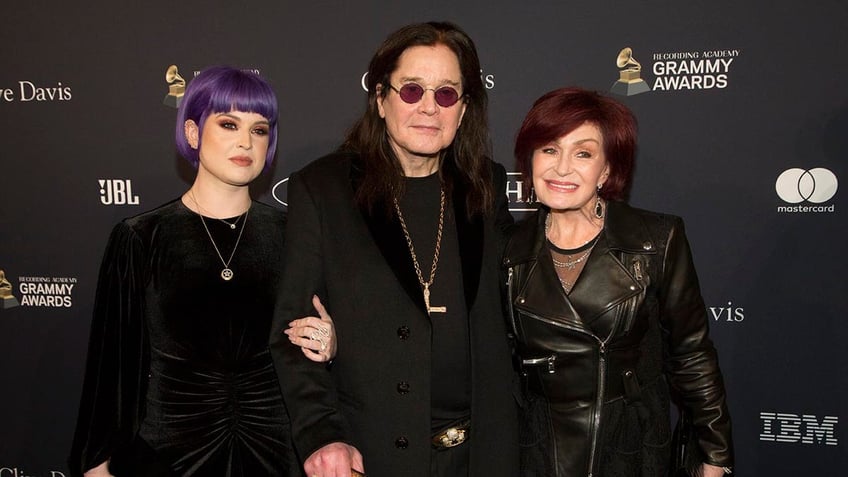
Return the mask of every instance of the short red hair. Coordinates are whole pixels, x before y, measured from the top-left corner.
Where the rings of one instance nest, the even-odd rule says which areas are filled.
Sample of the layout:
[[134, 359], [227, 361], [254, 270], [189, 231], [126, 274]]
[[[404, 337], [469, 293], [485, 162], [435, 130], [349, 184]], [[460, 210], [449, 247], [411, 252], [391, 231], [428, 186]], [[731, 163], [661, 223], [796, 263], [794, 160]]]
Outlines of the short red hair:
[[602, 135], [604, 153], [610, 169], [609, 176], [600, 192], [601, 197], [608, 200], [624, 200], [631, 181], [634, 164], [637, 140], [637, 123], [634, 115], [627, 107], [613, 99], [595, 92], [575, 87], [568, 87], [555, 90], [545, 94], [536, 101], [526, 116], [518, 133], [514, 150], [517, 166], [527, 184], [532, 184], [532, 157], [535, 150], [568, 134], [585, 123], [590, 123], [598, 127]]

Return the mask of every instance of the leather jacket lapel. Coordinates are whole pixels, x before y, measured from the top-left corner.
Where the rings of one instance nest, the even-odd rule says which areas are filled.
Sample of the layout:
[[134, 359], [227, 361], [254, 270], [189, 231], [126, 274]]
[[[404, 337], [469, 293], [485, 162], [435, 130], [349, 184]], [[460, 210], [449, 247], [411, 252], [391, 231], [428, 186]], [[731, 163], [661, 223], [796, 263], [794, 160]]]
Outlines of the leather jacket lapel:
[[525, 265], [529, 267], [524, 285], [519, 291], [518, 308], [541, 317], [570, 327], [585, 328], [580, 315], [568, 299], [564, 292], [557, 277], [549, 251], [546, 247], [541, 247], [533, 265]]
[[571, 303], [583, 321], [584, 325], [588, 325], [597, 319], [603, 314], [632, 297], [642, 293], [643, 285], [635, 280], [609, 248], [607, 240], [602, 234], [589, 257], [568, 298]]
[[505, 251], [504, 266], [513, 268], [520, 274], [511, 278], [518, 287], [509, 298], [517, 309], [569, 327], [583, 329], [585, 328], [579, 315], [567, 298], [558, 280], [544, 236], [544, 223], [547, 212], [544, 208], [536, 212], [536, 220], [529, 218], [515, 228]]
[[655, 239], [644, 222], [640, 219], [638, 215], [628, 211], [628, 206], [618, 202], [608, 202], [605, 229], [605, 236], [610, 250], [634, 254], [651, 255], [656, 254], [656, 248]]
[[[522, 277], [516, 277], [522, 285], [518, 293], [518, 303], [512, 303], [520, 309], [568, 326], [582, 329], [608, 311], [644, 291], [644, 285], [634, 278], [616, 256], [616, 251], [610, 248], [607, 236], [609, 230], [604, 231], [588, 259], [570, 294], [566, 295], [560, 285], [544, 236], [544, 222], [548, 211], [539, 209], [535, 224], [524, 224], [515, 234], [507, 251], [505, 262], [507, 266], [528, 262], [523, 265], [526, 275]], [[635, 248], [634, 239], [627, 240], [617, 237], [620, 246]], [[525, 245], [520, 249], [511, 247], [519, 244]], [[640, 245], [638, 251], [644, 252]]]

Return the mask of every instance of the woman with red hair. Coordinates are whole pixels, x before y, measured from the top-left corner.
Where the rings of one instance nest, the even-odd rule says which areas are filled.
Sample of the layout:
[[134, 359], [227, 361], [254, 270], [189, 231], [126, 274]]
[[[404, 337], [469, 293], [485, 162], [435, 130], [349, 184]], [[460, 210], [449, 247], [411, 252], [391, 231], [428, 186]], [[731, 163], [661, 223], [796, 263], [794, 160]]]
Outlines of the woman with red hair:
[[733, 460], [729, 417], [723, 381], [714, 347], [708, 335], [707, 316], [681, 218], [632, 208], [623, 201], [632, 176], [636, 144], [636, 120], [624, 105], [597, 93], [576, 88], [566, 88], [550, 92], [537, 100], [523, 121], [514, 150], [519, 167], [540, 204], [538, 212], [516, 227], [503, 258], [508, 272], [511, 320], [525, 388], [522, 475], [543, 476], [669, 476], [672, 438], [669, 415], [672, 398], [681, 405], [695, 432], [688, 461], [680, 465], [696, 475], [717, 476], [729, 472]]

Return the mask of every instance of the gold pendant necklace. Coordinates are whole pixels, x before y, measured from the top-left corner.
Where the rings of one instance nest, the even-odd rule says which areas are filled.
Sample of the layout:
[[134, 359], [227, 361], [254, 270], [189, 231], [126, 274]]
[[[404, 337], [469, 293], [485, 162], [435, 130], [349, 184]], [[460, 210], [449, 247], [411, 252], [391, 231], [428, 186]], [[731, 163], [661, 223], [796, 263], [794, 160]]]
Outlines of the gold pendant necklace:
[[435, 251], [428, 281], [424, 281], [414, 248], [413, 242], [409, 233], [398, 202], [397, 198], [393, 198], [394, 207], [401, 225], [414, 265], [418, 280], [423, 290], [423, 295], [428, 315], [432, 313], [447, 313], [447, 306], [430, 306], [430, 286], [433, 284], [439, 258], [443, 227], [445, 204], [445, 196], [444, 189], [440, 187], [440, 209]]
[[221, 278], [226, 281], [230, 281], [234, 276], [234, 272], [229, 267], [239, 244], [246, 224], [249, 209], [245, 213], [245, 218], [235, 244], [228, 260], [224, 261], [223, 257], [208, 228], [202, 215], [198, 214], [201, 220], [209, 238], [216, 252], [224, 267], [220, 274]]
[[[224, 266], [220, 274], [221, 278], [226, 281], [230, 281], [234, 276], [234, 272], [229, 267], [230, 264], [239, 245], [247, 220], [250, 208], [248, 207], [244, 214], [244, 220], [235, 244], [229, 257], [228, 260], [224, 261], [223, 257], [209, 230], [204, 218], [202, 214], [198, 213], [204, 228], [211, 242], [216, 253]], [[198, 210], [202, 210], [199, 205], [194, 196], [193, 191], [190, 191], [191, 198]], [[231, 229], [235, 229], [235, 225], [237, 222], [232, 224], [225, 221], [224, 222], [230, 225]]]
[[241, 215], [237, 217], [234, 222], [230, 222], [222, 218], [215, 217], [204, 210], [199, 204], [196, 200], [192, 189], [189, 192], [194, 203], [201, 215], [206, 215], [222, 222], [230, 227], [230, 229], [235, 230], [240, 219]]

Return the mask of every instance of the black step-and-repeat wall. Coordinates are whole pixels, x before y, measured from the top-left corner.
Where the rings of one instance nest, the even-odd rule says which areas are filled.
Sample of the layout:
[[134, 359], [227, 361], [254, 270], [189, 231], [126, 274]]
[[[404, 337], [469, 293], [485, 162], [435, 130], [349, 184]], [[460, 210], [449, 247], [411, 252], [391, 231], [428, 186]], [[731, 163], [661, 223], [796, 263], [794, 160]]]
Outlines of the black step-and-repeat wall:
[[[748, 2], [714, 1], [401, 1], [105, 2], [36, 1], [5, 2], [0, 17], [0, 262], [7, 283], [0, 290], [0, 477], [59, 477], [68, 474], [65, 463], [79, 399], [96, 276], [106, 238], [114, 222], [179, 196], [189, 184], [193, 174], [173, 150], [174, 109], [182, 84], [207, 65], [228, 64], [257, 71], [275, 86], [281, 107], [278, 156], [274, 169], [254, 186], [255, 197], [285, 209], [287, 176], [335, 147], [364, 106], [363, 73], [380, 40], [403, 24], [434, 19], [456, 21], [475, 39], [482, 61], [481, 75], [488, 90], [494, 158], [513, 171], [512, 142], [523, 115], [540, 94], [560, 86], [577, 85], [614, 93], [635, 111], [640, 123], [640, 146], [631, 204], [685, 216], [729, 393], [740, 476], [838, 476], [848, 468], [845, 428], [848, 411], [848, 318], [845, 247], [848, 237], [839, 180], [848, 177], [848, 63], [845, 52], [848, 7], [844, 0]], [[508, 195], [517, 217], [528, 206], [514, 175]]]

